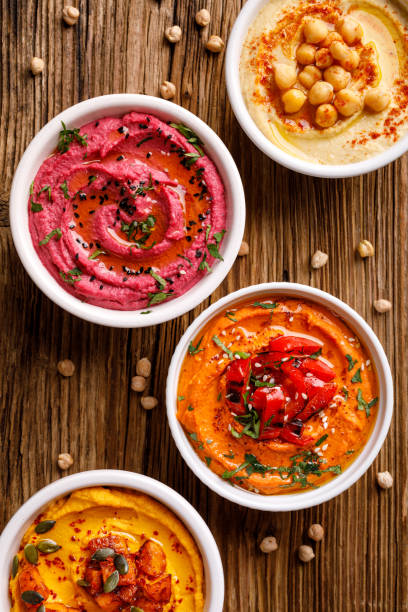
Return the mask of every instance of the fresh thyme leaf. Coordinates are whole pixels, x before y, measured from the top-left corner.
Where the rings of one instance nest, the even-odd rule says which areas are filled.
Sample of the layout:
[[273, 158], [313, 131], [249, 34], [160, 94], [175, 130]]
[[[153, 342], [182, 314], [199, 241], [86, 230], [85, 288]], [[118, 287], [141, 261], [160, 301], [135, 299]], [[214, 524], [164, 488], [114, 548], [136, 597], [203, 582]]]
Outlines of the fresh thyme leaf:
[[167, 283], [167, 281], [161, 277], [158, 273], [154, 272], [151, 268], [150, 273], [150, 274], [154, 279], [157, 283], [159, 289], [164, 289]]
[[70, 197], [68, 191], [67, 181], [65, 181], [60, 185], [60, 188], [63, 192], [65, 200], [66, 199], [70, 199]]
[[359, 368], [355, 373], [351, 379], [352, 384], [353, 383], [362, 382], [361, 375], [361, 368]]
[[212, 339], [217, 346], [218, 346], [228, 355], [229, 359], [233, 360], [234, 358], [233, 352], [225, 346], [222, 342], [218, 337], [219, 336], [214, 335], [212, 338]]
[[37, 202], [33, 202], [35, 201], [31, 198], [31, 211], [34, 212], [39, 212], [43, 210], [43, 208], [41, 204]]
[[237, 322], [237, 320], [234, 316], [234, 312], [228, 311], [230, 312], [226, 312], [225, 315], [227, 318], [234, 322]]
[[352, 356], [348, 354], [345, 355], [345, 356], [348, 362], [348, 371], [351, 371], [356, 363], [357, 363], [357, 360], [353, 360]]
[[104, 255], [108, 254], [104, 251], [99, 249], [96, 249], [93, 253], [88, 256], [88, 257], [89, 260], [93, 260], [100, 256], [100, 255]]
[[316, 448], [320, 446], [328, 437], [328, 434], [324, 434], [320, 439], [316, 441], [315, 446]]
[[218, 245], [216, 244], [210, 243], [212, 244], [207, 244], [207, 247], [209, 252], [211, 256], [222, 261], [224, 261], [224, 260], [218, 249]]
[[148, 301], [148, 306], [155, 304], [158, 304], [164, 301], [169, 297], [173, 294], [172, 293], [158, 292], [156, 293], [148, 292], [149, 302]]
[[40, 246], [46, 245], [55, 235], [57, 241], [61, 239], [62, 236], [62, 232], [60, 228], [55, 228], [55, 229], [48, 233], [39, 243]]
[[61, 121], [63, 129], [59, 132], [59, 138], [57, 147], [59, 152], [64, 153], [68, 151], [71, 144], [75, 139], [82, 146], [87, 146], [87, 134], [81, 135], [78, 128], [71, 129], [67, 129], [65, 124]]
[[194, 355], [205, 349], [201, 348], [200, 348], [203, 338], [203, 336], [202, 336], [197, 343], [195, 347], [191, 341], [190, 342], [188, 348], [188, 352], [190, 355]]

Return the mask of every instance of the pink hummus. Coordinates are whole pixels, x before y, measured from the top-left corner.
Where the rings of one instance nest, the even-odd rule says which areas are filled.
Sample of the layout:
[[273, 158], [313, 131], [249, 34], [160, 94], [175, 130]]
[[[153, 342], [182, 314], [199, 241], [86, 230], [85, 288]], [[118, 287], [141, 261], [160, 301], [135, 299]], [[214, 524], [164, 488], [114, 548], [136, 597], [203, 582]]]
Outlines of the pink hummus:
[[43, 162], [30, 189], [29, 210], [30, 231], [34, 245], [45, 267], [66, 290], [83, 301], [106, 308], [130, 310], [150, 307], [183, 294], [207, 273], [221, 256], [218, 250], [224, 234], [226, 221], [226, 207], [223, 183], [213, 162], [205, 155], [201, 141], [189, 128], [180, 124], [173, 127], [154, 116], [132, 112], [121, 118], [107, 117], [83, 126], [78, 130], [69, 126], [63, 127], [56, 152]]

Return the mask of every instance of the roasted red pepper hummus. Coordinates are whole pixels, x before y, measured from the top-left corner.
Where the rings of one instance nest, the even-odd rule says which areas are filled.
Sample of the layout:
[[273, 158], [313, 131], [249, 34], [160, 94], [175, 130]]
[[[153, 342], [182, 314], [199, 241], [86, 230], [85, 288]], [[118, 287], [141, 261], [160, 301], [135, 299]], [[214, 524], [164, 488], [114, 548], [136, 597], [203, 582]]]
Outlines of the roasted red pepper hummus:
[[121, 118], [106, 117], [77, 129], [62, 125], [57, 151], [43, 162], [30, 189], [29, 208], [30, 230], [34, 245], [42, 261], [49, 271], [67, 291], [84, 301], [103, 307], [124, 310], [145, 308], [181, 295], [208, 273], [217, 259], [222, 259], [218, 249], [225, 231], [226, 207], [223, 184], [215, 166], [204, 152], [204, 145], [195, 133], [182, 124], [168, 124], [151, 115], [133, 112]]
[[350, 328], [334, 314], [324, 307], [312, 302], [284, 297], [264, 297], [260, 300], [240, 304], [211, 320], [190, 345], [182, 367], [178, 389], [178, 418], [185, 428], [196, 451], [212, 470], [223, 478], [250, 490], [264, 494], [292, 493], [320, 485], [343, 471], [354, 459], [366, 442], [376, 418], [378, 397], [378, 383], [370, 356]]
[[148, 496], [129, 490], [94, 487], [76, 491], [67, 497], [50, 504], [24, 535], [19, 551], [13, 561], [10, 588], [13, 612], [44, 610], [48, 612], [67, 611], [96, 612], [101, 610], [135, 612], [202, 612], [204, 605], [203, 566], [199, 551], [189, 532], [170, 510]]
[[287, 153], [313, 163], [330, 164], [343, 164], [361, 161], [380, 153], [392, 145], [408, 131], [408, 18], [405, 3], [385, 0], [269, 0], [251, 25], [243, 46], [240, 68], [241, 89], [248, 109], [255, 122], [269, 140]]

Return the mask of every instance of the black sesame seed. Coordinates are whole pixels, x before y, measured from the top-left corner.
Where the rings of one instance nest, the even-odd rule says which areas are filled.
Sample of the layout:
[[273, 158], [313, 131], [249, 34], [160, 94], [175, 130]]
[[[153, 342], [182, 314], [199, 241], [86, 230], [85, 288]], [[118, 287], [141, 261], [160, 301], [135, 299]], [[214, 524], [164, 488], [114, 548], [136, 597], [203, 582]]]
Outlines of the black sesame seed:
[[123, 278], [123, 282], [125, 282], [129, 279], [126, 277], [125, 277]]
[[109, 270], [112, 271], [113, 270], [113, 266], [110, 266]]
[[79, 253], [76, 253], [75, 255], [75, 259], [78, 259], [79, 255]]
[[202, 233], [203, 232], [203, 228], [199, 228], [197, 231], [198, 233]]
[[100, 285], [99, 288], [101, 291], [103, 289], [103, 285]]
[[96, 127], [100, 126], [99, 125], [99, 121], [96, 121], [95, 126]]
[[77, 204], [73, 204], [73, 208], [75, 211], [78, 207], [78, 205]]
[[186, 239], [189, 243], [192, 239], [191, 236], [186, 236]]
[[97, 242], [95, 242], [96, 247], [99, 249], [101, 248], [101, 245]]
[[80, 244], [81, 244], [81, 240], [78, 238], [76, 238], [76, 241]]
[[120, 155], [116, 158], [117, 160], [118, 161], [122, 161], [124, 159], [124, 155]]
[[125, 133], [124, 132], [124, 127], [122, 126], [120, 127], [119, 127], [117, 131], [121, 134]]
[[197, 258], [200, 258], [202, 256], [202, 252], [199, 250], [197, 250], [195, 254], [196, 259]]
[[188, 222], [190, 223], [188, 224], [192, 226], [197, 224], [196, 221], [192, 220], [191, 220]]
[[170, 278], [166, 277], [165, 276], [165, 280], [170, 284], [173, 284], [174, 282], [175, 281]]
[[120, 183], [117, 181], [115, 181], [115, 186], [119, 187]]
[[66, 210], [65, 206], [64, 208], [63, 206], [63, 212], [67, 211]]
[[91, 282], [92, 282], [97, 278], [93, 275], [92, 275], [89, 280]]
[[200, 221], [201, 221], [205, 220], [206, 216], [202, 214], [199, 214], [198, 217]]
[[94, 246], [92, 242], [89, 243], [89, 248], [93, 248], [93, 246]]
[[90, 215], [95, 213], [95, 212], [94, 208], [93, 210], [90, 210], [89, 213]]
[[79, 218], [80, 215], [79, 214], [75, 212], [74, 215], [76, 218]]
[[149, 151], [146, 155], [146, 158], [149, 159], [152, 155], [151, 151], [150, 153]]
[[97, 198], [96, 197], [95, 195], [91, 195], [90, 198], [91, 199], [93, 200]]
[[120, 190], [120, 195], [124, 195], [126, 191], [125, 187], [122, 186]]
[[83, 227], [83, 223], [81, 222], [79, 222], [79, 225], [82, 229]]
[[107, 187], [105, 184], [101, 189], [101, 191], [106, 191]]

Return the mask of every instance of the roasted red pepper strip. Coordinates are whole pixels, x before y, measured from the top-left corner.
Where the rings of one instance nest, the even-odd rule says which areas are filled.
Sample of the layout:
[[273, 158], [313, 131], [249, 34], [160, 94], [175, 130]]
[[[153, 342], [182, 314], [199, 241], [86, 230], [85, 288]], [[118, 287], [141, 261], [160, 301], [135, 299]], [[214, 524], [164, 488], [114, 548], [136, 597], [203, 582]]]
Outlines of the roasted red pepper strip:
[[279, 438], [283, 428], [281, 427], [267, 427], [259, 436], [259, 440], [263, 441], [268, 440]]
[[292, 443], [299, 446], [305, 446], [310, 444], [314, 439], [311, 437], [303, 438], [295, 433], [291, 429], [289, 424], [282, 429], [279, 437], [285, 441]]
[[333, 398], [336, 393], [337, 389], [337, 383], [326, 383], [314, 396], [307, 404], [303, 410], [297, 415], [297, 419], [303, 422], [307, 420], [317, 412], [318, 412], [327, 406], [328, 404]]
[[275, 351], [287, 353], [296, 353], [304, 355], [310, 355], [316, 352], [322, 348], [321, 344], [319, 344], [309, 339], [302, 337], [281, 335], [271, 340], [269, 344], [269, 348], [271, 351]]
[[252, 407], [257, 410], [260, 417], [260, 432], [259, 439], [264, 440], [279, 437], [282, 427], [276, 427], [276, 424], [282, 424], [284, 416], [284, 405], [285, 397], [282, 388], [278, 386], [273, 388], [263, 387], [256, 390], [251, 399]]
[[240, 415], [245, 414], [246, 410], [244, 399], [244, 395], [246, 391], [250, 377], [251, 371], [251, 366], [250, 359], [238, 359], [231, 362], [227, 368], [226, 373], [226, 378], [227, 382], [226, 387], [226, 403], [230, 410], [236, 414]]
[[327, 365], [322, 361], [318, 359], [312, 359], [308, 357], [301, 361], [300, 368], [303, 372], [309, 372], [313, 374], [317, 377], [325, 382], [329, 382], [335, 378], [335, 374], [333, 369]]

